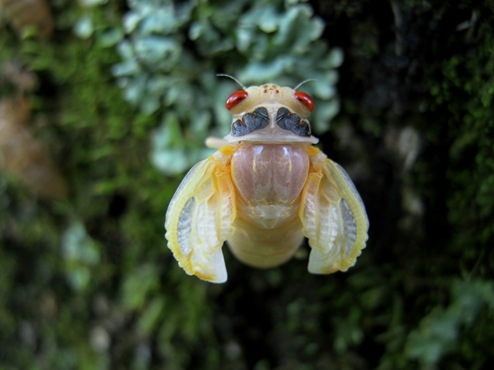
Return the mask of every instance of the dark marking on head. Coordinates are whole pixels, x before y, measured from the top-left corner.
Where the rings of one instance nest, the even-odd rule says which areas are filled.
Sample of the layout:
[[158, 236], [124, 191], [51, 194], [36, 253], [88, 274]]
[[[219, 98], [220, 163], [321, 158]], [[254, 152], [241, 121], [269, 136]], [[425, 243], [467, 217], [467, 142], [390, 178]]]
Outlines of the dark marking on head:
[[291, 113], [288, 109], [284, 108], [280, 108], [277, 113], [276, 122], [282, 129], [288, 130], [300, 136], [307, 137], [311, 135], [310, 126], [308, 122], [296, 114], [295, 113]]
[[242, 118], [237, 120], [233, 122], [231, 135], [236, 137], [245, 135], [257, 130], [265, 128], [269, 125], [269, 116], [267, 110], [263, 107], [258, 107], [254, 112], [250, 113], [246, 113]]

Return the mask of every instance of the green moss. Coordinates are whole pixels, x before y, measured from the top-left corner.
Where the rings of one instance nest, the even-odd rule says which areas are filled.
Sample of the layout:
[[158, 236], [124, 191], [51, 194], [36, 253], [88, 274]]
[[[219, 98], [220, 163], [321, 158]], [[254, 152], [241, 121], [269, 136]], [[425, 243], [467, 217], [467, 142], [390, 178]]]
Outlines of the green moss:
[[494, 201], [492, 197], [492, 186], [494, 182], [494, 150], [492, 144], [492, 138], [494, 134], [494, 124], [492, 118], [494, 114], [493, 104], [494, 66], [494, 51], [491, 41], [493, 36], [492, 31], [485, 23], [481, 23], [470, 37], [477, 40], [467, 42], [465, 53], [452, 56], [444, 62], [441, 78], [431, 88], [435, 109], [445, 109], [449, 116], [446, 136], [438, 137], [437, 140], [451, 140], [447, 177], [451, 190], [448, 202], [448, 220], [454, 232], [452, 242], [458, 251], [469, 256], [470, 264], [465, 265], [464, 274], [469, 275], [472, 264], [483, 254], [483, 247], [494, 235], [494, 228], [491, 222], [491, 218], [494, 211]]

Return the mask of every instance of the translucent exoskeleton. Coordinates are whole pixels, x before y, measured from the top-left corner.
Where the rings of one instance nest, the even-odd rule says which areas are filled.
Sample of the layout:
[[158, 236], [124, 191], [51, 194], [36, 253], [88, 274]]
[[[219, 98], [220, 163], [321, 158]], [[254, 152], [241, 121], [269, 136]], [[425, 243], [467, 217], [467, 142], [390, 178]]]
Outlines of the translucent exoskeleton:
[[364, 205], [354, 185], [344, 170], [313, 145], [319, 141], [312, 135], [308, 118], [314, 107], [313, 99], [307, 94], [288, 87], [266, 84], [242, 89], [232, 94], [225, 104], [233, 117], [231, 133], [222, 140], [218, 139], [208, 141], [218, 149], [213, 155], [195, 165], [184, 178], [171, 201], [167, 210], [165, 224], [168, 246], [186, 273], [207, 281], [221, 283], [228, 279], [222, 249], [225, 240], [238, 260], [253, 267], [268, 268], [283, 264], [291, 258], [307, 237], [311, 250], [308, 265], [309, 272], [316, 274], [328, 274], [338, 271], [345, 271], [353, 265], [367, 243], [369, 223]]

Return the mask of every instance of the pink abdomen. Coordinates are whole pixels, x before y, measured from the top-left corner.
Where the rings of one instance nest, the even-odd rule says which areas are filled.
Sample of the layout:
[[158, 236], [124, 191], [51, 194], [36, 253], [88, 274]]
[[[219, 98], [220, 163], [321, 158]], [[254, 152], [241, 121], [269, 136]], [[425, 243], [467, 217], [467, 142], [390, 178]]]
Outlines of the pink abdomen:
[[298, 215], [300, 195], [307, 179], [309, 168], [309, 160], [305, 144], [262, 144], [242, 143], [233, 155], [231, 165], [232, 180], [236, 189], [236, 211], [237, 216], [234, 224], [235, 232], [228, 242], [234, 253], [240, 259], [249, 264], [259, 267], [271, 267], [282, 263], [291, 257], [302, 241], [301, 224]]

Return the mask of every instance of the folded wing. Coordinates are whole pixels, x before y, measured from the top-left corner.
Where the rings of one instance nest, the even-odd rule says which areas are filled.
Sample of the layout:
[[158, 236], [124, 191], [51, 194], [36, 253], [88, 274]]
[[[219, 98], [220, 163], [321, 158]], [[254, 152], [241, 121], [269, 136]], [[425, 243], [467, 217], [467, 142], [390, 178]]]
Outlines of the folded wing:
[[317, 150], [317, 154], [311, 156], [312, 170], [309, 175], [302, 197], [302, 201], [299, 215], [303, 225], [303, 233], [307, 238], [312, 249], [310, 253], [308, 271], [315, 274], [327, 274], [339, 271], [345, 271], [355, 264], [357, 258], [366, 244], [369, 224], [364, 205], [353, 183], [343, 168], [336, 163], [327, 158], [324, 154]]
[[235, 215], [234, 194], [231, 178], [226, 166], [225, 161], [219, 160], [213, 155], [194, 166], [183, 180], [171, 201], [166, 214], [165, 226], [166, 230], [165, 237], [168, 241], [168, 246], [172, 251], [180, 266], [190, 275], [195, 275], [203, 280], [218, 283], [227, 281], [227, 273], [221, 248], [225, 240], [230, 236]]

